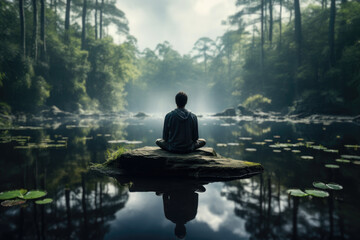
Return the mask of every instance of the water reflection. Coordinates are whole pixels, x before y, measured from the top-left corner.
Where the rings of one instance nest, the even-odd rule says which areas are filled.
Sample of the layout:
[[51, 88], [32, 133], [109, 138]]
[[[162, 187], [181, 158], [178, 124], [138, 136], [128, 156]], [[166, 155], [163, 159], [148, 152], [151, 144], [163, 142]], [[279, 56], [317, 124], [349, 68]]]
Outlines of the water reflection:
[[205, 185], [209, 183], [208, 181], [203, 181], [191, 179], [154, 178], [140, 178], [118, 177], [116, 178], [120, 185], [129, 187], [129, 192], [154, 192], [157, 196], [162, 197], [164, 216], [170, 221], [175, 224], [174, 233], [177, 238], [182, 239], [186, 236], [186, 229], [185, 224], [195, 219], [197, 213], [199, 198], [199, 193], [202, 193], [206, 191]]
[[[359, 166], [355, 158], [348, 162], [336, 162], [343, 154], [360, 156], [359, 148], [345, 148], [345, 145], [360, 145], [360, 127], [353, 124], [333, 124], [329, 125], [262, 122], [238, 122], [233, 119], [229, 122], [213, 118], [202, 118], [199, 123], [201, 135], [210, 140], [208, 144], [223, 156], [262, 163], [265, 169], [264, 173], [249, 179], [217, 183], [161, 180], [155, 181], [132, 179], [124, 180], [94, 175], [86, 171], [90, 163], [100, 163], [104, 161], [107, 149], [121, 147], [139, 147], [153, 144], [154, 139], [158, 138], [162, 128], [162, 118], [141, 119], [104, 119], [63, 123], [46, 123], [42, 126], [5, 129], [0, 130], [0, 191], [22, 188], [31, 189], [45, 189], [54, 200], [52, 204], [41, 206], [29, 202], [23, 207], [0, 208], [0, 239], [174, 239], [176, 222], [186, 227], [185, 239], [357, 239], [360, 233], [359, 228], [360, 209], [357, 201], [360, 197], [359, 180]], [[286, 190], [290, 188], [311, 189], [313, 181], [334, 182], [344, 186], [344, 190], [331, 192], [327, 199], [314, 198], [295, 199], [288, 197]], [[326, 152], [306, 146], [309, 141], [322, 145], [340, 152]], [[66, 143], [66, 146], [15, 148], [30, 145], [41, 146]], [[302, 141], [303, 146], [270, 147], [277, 144], [295, 144]], [[324, 168], [324, 164], [339, 164], [339, 169]], [[284, 147], [298, 149], [300, 153], [286, 151]], [[257, 152], [247, 152], [245, 148], [256, 148]], [[126, 144], [133, 141], [142, 141], [137, 145]], [[113, 144], [112, 140], [128, 140]], [[304, 155], [314, 159], [301, 159]], [[182, 236], [184, 231], [179, 231], [178, 236]], [[216, 146], [222, 142], [227, 146]], [[282, 151], [274, 154], [273, 149]], [[201, 185], [207, 189], [204, 193]]]

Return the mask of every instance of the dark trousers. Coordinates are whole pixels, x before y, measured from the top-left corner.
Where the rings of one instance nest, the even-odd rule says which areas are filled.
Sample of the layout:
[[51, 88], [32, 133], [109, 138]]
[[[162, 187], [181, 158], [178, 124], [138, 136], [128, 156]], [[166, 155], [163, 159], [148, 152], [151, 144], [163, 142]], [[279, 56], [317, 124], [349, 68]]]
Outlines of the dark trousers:
[[[163, 149], [163, 150], [170, 151], [169, 147], [169, 143], [162, 139], [157, 139], [156, 141], [156, 145]], [[206, 140], [204, 139], [200, 139], [196, 140], [196, 142], [194, 142], [192, 150], [188, 151], [190, 152], [202, 147], [205, 146], [206, 142]]]

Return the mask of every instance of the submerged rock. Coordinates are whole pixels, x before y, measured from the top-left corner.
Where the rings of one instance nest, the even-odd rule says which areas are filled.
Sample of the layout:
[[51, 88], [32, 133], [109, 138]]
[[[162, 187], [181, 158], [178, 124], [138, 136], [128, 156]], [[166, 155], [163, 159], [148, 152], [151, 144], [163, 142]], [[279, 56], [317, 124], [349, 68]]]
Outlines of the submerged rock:
[[236, 116], [236, 110], [233, 108], [228, 108], [223, 111], [224, 112], [214, 114], [214, 116], [220, 116], [231, 117]]
[[172, 177], [180, 177], [202, 179], [210, 179], [225, 180], [243, 178], [252, 176], [262, 172], [263, 168], [261, 164], [250, 162], [231, 159], [220, 156], [211, 148], [202, 148], [194, 152], [186, 154], [177, 154], [168, 152], [163, 150], [158, 147], [151, 147], [147, 146], [129, 151], [122, 154], [115, 159], [110, 160], [99, 166], [93, 166], [92, 169], [110, 175], [137, 176]]

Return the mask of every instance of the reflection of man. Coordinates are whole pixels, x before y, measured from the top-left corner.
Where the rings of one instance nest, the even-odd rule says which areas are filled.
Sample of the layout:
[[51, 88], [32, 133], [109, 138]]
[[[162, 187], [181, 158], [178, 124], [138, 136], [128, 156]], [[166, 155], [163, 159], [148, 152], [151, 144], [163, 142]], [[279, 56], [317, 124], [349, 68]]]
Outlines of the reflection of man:
[[207, 142], [203, 139], [199, 139], [198, 132], [198, 123], [196, 115], [186, 110], [185, 106], [187, 102], [187, 96], [184, 92], [179, 92], [175, 97], [177, 108], [171, 112], [166, 115], [164, 123], [163, 132], [163, 139], [158, 139], [156, 142], [157, 145], [163, 149], [168, 151], [181, 153], [185, 153], [193, 151], [198, 148], [203, 147]]
[[186, 231], [185, 224], [196, 217], [198, 204], [198, 194], [191, 190], [185, 190], [183, 191], [181, 190], [176, 192], [164, 193], [163, 196], [164, 212], [167, 219], [168, 219], [176, 224], [175, 231], [176, 236], [181, 239], [185, 237]]

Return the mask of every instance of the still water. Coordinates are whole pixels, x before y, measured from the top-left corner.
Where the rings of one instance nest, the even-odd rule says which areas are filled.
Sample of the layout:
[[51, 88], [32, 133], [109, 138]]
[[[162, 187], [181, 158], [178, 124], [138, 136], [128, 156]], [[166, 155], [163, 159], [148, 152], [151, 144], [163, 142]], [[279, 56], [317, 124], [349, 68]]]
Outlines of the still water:
[[[56, 120], [38, 123], [17, 123], [14, 127], [0, 130], [0, 192], [22, 188], [47, 190], [47, 196], [55, 201], [46, 205], [37, 205], [32, 200], [21, 206], [6, 207], [0, 206], [0, 239], [229, 239], [358, 239], [360, 232], [360, 159], [360, 126], [351, 123], [313, 124], [282, 122], [270, 122], [242, 121], [238, 119], [199, 117], [200, 137], [207, 138], [207, 147], [213, 147], [218, 154], [235, 159], [260, 162], [266, 170], [261, 174], [250, 178], [226, 182], [166, 181], [133, 179], [132, 183], [88, 171], [90, 163], [103, 163], [108, 151], [122, 146], [129, 148], [153, 145], [155, 139], [161, 137], [163, 120], [160, 116], [142, 119], [113, 117], [100, 117], [95, 119]], [[329, 192], [330, 196], [326, 198], [307, 197], [301, 198], [289, 197], [286, 191], [291, 188], [312, 189], [315, 181], [327, 183], [334, 182], [343, 186], [342, 190]], [[328, 164], [336, 165], [340, 168], [327, 168]]]

